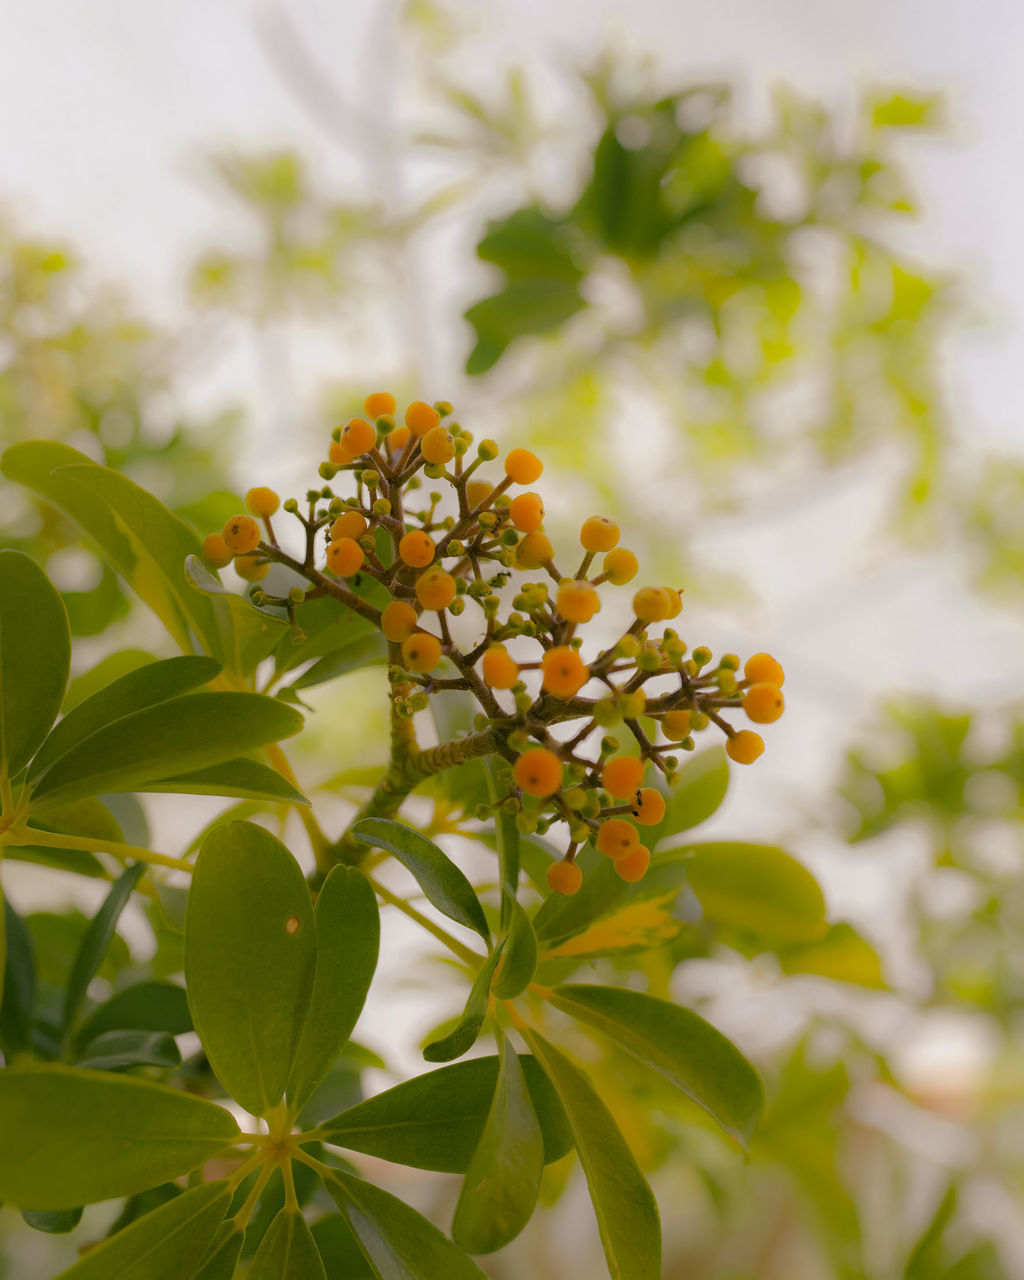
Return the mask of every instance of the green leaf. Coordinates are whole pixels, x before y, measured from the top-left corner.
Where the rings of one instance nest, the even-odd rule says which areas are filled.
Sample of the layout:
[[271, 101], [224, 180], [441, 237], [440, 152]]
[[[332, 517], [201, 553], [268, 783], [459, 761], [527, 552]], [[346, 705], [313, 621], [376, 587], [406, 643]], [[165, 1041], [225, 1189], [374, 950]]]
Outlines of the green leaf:
[[220, 1224], [212, 1242], [202, 1260], [199, 1270], [195, 1274], [192, 1280], [233, 1280], [245, 1238], [245, 1233], [230, 1219]]
[[372, 1280], [375, 1275], [358, 1244], [357, 1240], [343, 1215], [335, 1213], [319, 1219], [312, 1224], [311, 1230], [330, 1280]]
[[197, 554], [188, 554], [184, 561], [184, 575], [188, 586], [208, 597], [213, 602], [218, 624], [218, 642], [211, 647], [224, 658], [225, 666], [242, 675], [250, 675], [259, 664], [290, 631], [290, 624], [279, 616], [253, 605], [250, 600], [220, 582]]
[[498, 293], [475, 304], [465, 312], [465, 318], [476, 331], [476, 345], [467, 360], [466, 371], [471, 377], [487, 372], [499, 360], [510, 343], [518, 337], [543, 333], [558, 328], [587, 305], [576, 283], [559, 278], [547, 279], [538, 278], [511, 282]]
[[103, 1033], [86, 1044], [76, 1065], [96, 1070], [111, 1071], [142, 1065], [172, 1068], [181, 1066], [181, 1056], [173, 1038], [165, 1033], [134, 1030], [114, 1030]]
[[291, 1066], [286, 1092], [290, 1105], [298, 1111], [322, 1083], [349, 1038], [361, 1012], [378, 962], [380, 927], [376, 897], [368, 879], [357, 868], [337, 866], [331, 870], [318, 895], [314, 915], [316, 947], [315, 976], [303, 1027]]
[[63, 711], [66, 715], [82, 702], [120, 678], [157, 661], [156, 656], [147, 651], [135, 648], [127, 648], [110, 654], [85, 671], [71, 679], [63, 701]]
[[482, 907], [468, 879], [437, 845], [419, 833], [398, 822], [380, 818], [366, 818], [355, 824], [351, 833], [363, 843], [384, 849], [393, 854], [413, 875], [431, 904], [449, 918], [473, 930], [489, 943], [490, 933]]
[[116, 679], [66, 713], [50, 733], [32, 762], [28, 772], [29, 780], [40, 776], [57, 760], [98, 730], [135, 712], [180, 696], [213, 679], [221, 670], [220, 665], [209, 657], [181, 656], [171, 659], [150, 663]]
[[875, 989], [887, 988], [880, 958], [876, 950], [848, 923], [839, 923], [831, 926], [820, 941], [784, 949], [779, 954], [780, 965], [784, 972], [792, 974], [811, 974]]
[[678, 773], [679, 781], [668, 791], [666, 813], [661, 823], [645, 831], [645, 842], [653, 851], [660, 842], [702, 823], [714, 814], [725, 799], [729, 782], [729, 769], [724, 748], [715, 747], [699, 753], [685, 763]]
[[0, 553], [0, 776], [15, 777], [39, 748], [59, 712], [67, 683], [70, 663], [70, 636], [66, 612], [60, 596], [41, 569], [26, 554], [4, 549]]
[[193, 1021], [213, 1070], [227, 1092], [252, 1114], [263, 1115], [281, 1100], [306, 1013], [314, 973], [316, 945], [312, 905], [302, 871], [288, 849], [265, 830], [251, 823], [236, 822], [216, 827], [202, 844], [193, 875], [185, 926], [185, 975]]
[[488, 1010], [493, 975], [503, 951], [503, 939], [490, 954], [474, 979], [462, 1016], [449, 1034], [426, 1045], [423, 1050], [424, 1059], [431, 1062], [448, 1062], [465, 1054], [477, 1040]]
[[466, 1175], [454, 1215], [452, 1233], [457, 1243], [469, 1253], [489, 1253], [500, 1249], [517, 1236], [529, 1220], [536, 1204], [544, 1165], [544, 1145], [539, 1122], [533, 1107], [519, 1060], [507, 1039], [499, 1033], [500, 1063], [496, 1090], [481, 1138]]
[[6, 964], [0, 998], [0, 1038], [8, 1063], [13, 1055], [26, 1051], [31, 1046], [31, 1026], [35, 1001], [35, 966], [31, 936], [22, 918], [4, 898], [0, 890], [0, 913], [5, 918], [0, 924], [0, 963], [2, 963], [6, 935]]
[[[290, 633], [279, 641], [275, 651], [275, 679], [307, 663], [357, 648], [369, 639], [383, 640], [382, 634], [370, 621], [339, 601], [329, 597], [301, 603], [295, 610], [296, 626], [308, 637], [302, 644], [294, 644]], [[348, 581], [349, 588], [362, 599], [380, 610], [391, 600], [387, 590], [368, 576], [360, 574]]]
[[581, 1070], [532, 1028], [524, 1028], [523, 1035], [555, 1088], [567, 1114], [595, 1210], [610, 1275], [615, 1280], [658, 1280], [661, 1276], [661, 1229], [657, 1203], [638, 1165], [610, 1112]]
[[746, 930], [759, 938], [786, 943], [811, 942], [822, 938], [827, 932], [824, 897], [816, 880], [802, 865], [779, 847], [753, 843], [709, 842], [684, 847], [677, 852], [687, 855], [687, 871], [689, 882], [709, 922]]
[[[521, 860], [520, 851], [520, 836], [514, 816], [506, 813], [499, 805], [495, 818], [495, 842], [499, 860], [501, 893], [501, 924], [503, 929], [508, 929], [512, 920], [513, 906], [517, 899]], [[500, 793], [495, 775], [497, 764], [492, 760], [485, 765], [488, 792], [491, 803], [497, 803]]]
[[239, 750], [252, 750], [298, 733], [304, 721], [299, 713], [273, 699], [249, 692], [200, 692], [187, 695], [135, 712], [97, 731], [66, 753], [37, 781], [32, 798], [32, 808], [47, 808], [86, 796], [109, 792], [142, 790], [148, 784], [234, 759]]
[[55, 1065], [35, 1065], [0, 1072], [0, 1131], [5, 1135], [0, 1150], [0, 1200], [31, 1209], [64, 1209], [137, 1192], [192, 1171], [229, 1145], [239, 1132], [231, 1113], [203, 1099], [141, 1078]]
[[941, 124], [945, 102], [942, 93], [925, 94], [921, 93], [897, 92], [886, 98], [876, 97], [868, 103], [871, 109], [871, 122], [874, 128], [936, 128]]
[[485, 1273], [433, 1225], [405, 1203], [365, 1181], [337, 1170], [323, 1175], [324, 1185], [346, 1219], [375, 1275], [382, 1280], [485, 1280]]
[[247, 1280], [327, 1280], [321, 1257], [309, 1228], [301, 1212], [285, 1208], [278, 1213], [269, 1227], [247, 1272]]
[[68, 1210], [50, 1211], [22, 1210], [22, 1216], [26, 1223], [35, 1230], [50, 1234], [65, 1234], [73, 1230], [81, 1220], [83, 1209], [80, 1207]]
[[230, 1205], [231, 1193], [225, 1180], [194, 1187], [141, 1217], [118, 1233], [91, 1249], [74, 1265], [61, 1273], [55, 1280], [184, 1280], [192, 1275], [215, 1235]]
[[[491, 1055], [454, 1064], [417, 1076], [356, 1105], [318, 1126], [326, 1142], [400, 1164], [432, 1171], [466, 1173], [480, 1140], [495, 1092], [498, 1075], [498, 1057]], [[529, 1055], [520, 1055], [520, 1063], [543, 1136], [545, 1164], [561, 1159], [573, 1146], [573, 1138], [558, 1098], [537, 1062]]]
[[327, 655], [314, 663], [286, 688], [295, 691], [310, 688], [371, 665], [380, 665], [386, 662], [388, 657], [387, 643], [381, 632], [375, 631]]
[[63, 1012], [64, 1043], [69, 1043], [80, 1007], [89, 985], [102, 963], [116, 929], [118, 920], [146, 868], [144, 863], [137, 862], [125, 870], [114, 883], [105, 900], [91, 921], [75, 958], [65, 989]]
[[763, 1086], [755, 1069], [726, 1036], [692, 1011], [631, 989], [586, 985], [564, 985], [556, 988], [550, 1000], [558, 1008], [606, 1035], [660, 1073], [715, 1118], [722, 1128], [744, 1146], [749, 1142], [761, 1116], [764, 1100]]
[[504, 940], [503, 958], [494, 983], [494, 994], [502, 999], [513, 999], [524, 991], [534, 976], [538, 960], [538, 944], [532, 925], [525, 911], [516, 899], [509, 899], [510, 921], [508, 934]]
[[185, 989], [171, 982], [148, 980], [124, 988], [91, 1012], [81, 1026], [76, 1037], [76, 1043], [80, 1046], [107, 1032], [126, 1030], [161, 1032], [174, 1036], [193, 1030]]
[[247, 758], [238, 758], [205, 768], [146, 783], [138, 789], [150, 793], [206, 794], [294, 804], [309, 805], [310, 801], [277, 771], [257, 761]]

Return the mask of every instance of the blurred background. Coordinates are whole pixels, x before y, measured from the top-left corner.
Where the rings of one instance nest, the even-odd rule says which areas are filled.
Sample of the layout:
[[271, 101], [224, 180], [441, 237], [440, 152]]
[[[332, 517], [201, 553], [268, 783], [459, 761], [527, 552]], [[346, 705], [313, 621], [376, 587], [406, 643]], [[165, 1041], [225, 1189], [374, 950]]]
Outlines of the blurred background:
[[[222, 523], [252, 484], [301, 494], [314, 479], [330, 428], [354, 413], [368, 390], [451, 401], [468, 430], [541, 452], [550, 528], [568, 538], [589, 513], [609, 514], [659, 577], [685, 587], [684, 639], [743, 654], [767, 648], [786, 666], [788, 712], [702, 833], [777, 842], [816, 872], [840, 929], [815, 956], [766, 931], [674, 944], [650, 961], [648, 984], [698, 1009], [746, 1049], [766, 1078], [770, 1111], [748, 1161], [619, 1058], [592, 1067], [653, 1178], [667, 1228], [666, 1276], [702, 1280], [997, 1280], [1024, 1275], [1020, 1201], [1024, 1171], [1024, 892], [1020, 872], [1024, 791], [1024, 417], [1019, 57], [1024, 10], [1008, 2], [727, 0], [711, 7], [683, 0], [299, 1], [43, 1], [5, 6], [0, 21], [0, 439], [61, 438], [146, 484], [204, 533]], [[2, 540], [38, 555], [67, 596], [80, 673], [116, 650], [167, 644], [63, 522], [6, 486], [0, 509]], [[568, 1165], [550, 1172], [544, 1213], [488, 1268], [495, 1277], [590, 1279], [604, 1268], [581, 1176]], [[385, 755], [382, 684], [363, 676], [312, 691], [298, 774], [315, 785]], [[394, 998], [359, 1025], [371, 1091], [417, 1069], [419, 1036], [443, 1009], [402, 979], [420, 944], [396, 934], [386, 981]], [[40, 940], [79, 936], [80, 880], [15, 866], [6, 884]], [[49, 1241], [0, 1212], [0, 1277], [46, 1276], [97, 1228]], [[446, 1223], [457, 1193], [453, 1179], [375, 1165], [373, 1175]], [[214, 811], [146, 803], [158, 848], [183, 849]], [[130, 941], [144, 959], [156, 945], [141, 917]]]

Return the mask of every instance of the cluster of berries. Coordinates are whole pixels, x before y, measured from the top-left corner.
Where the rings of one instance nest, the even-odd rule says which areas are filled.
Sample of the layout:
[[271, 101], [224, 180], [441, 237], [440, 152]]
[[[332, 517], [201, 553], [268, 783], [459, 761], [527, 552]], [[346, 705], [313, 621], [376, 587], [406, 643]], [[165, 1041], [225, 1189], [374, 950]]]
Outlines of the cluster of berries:
[[[524, 833], [544, 833], [557, 822], [569, 830], [566, 855], [548, 869], [548, 883], [557, 893], [574, 894], [582, 883], [575, 853], [588, 841], [614, 860], [616, 872], [630, 883], [643, 877], [652, 857], [637, 828], [660, 824], [666, 809], [664, 790], [644, 784], [649, 772], [660, 773], [669, 787], [677, 777], [679, 758], [712, 723], [726, 734], [726, 752], [735, 763], [752, 764], [765, 745], [757, 732], [733, 729], [721, 712], [740, 708], [755, 724], [771, 723], [783, 713], [783, 669], [769, 654], [756, 654], [743, 665], [730, 653], [715, 662], [706, 646], [689, 650], [673, 628], [654, 629], [682, 612], [681, 592], [671, 587], [643, 586], [632, 596], [629, 625], [586, 656], [580, 629], [602, 610], [602, 586], [626, 586], [640, 571], [636, 555], [619, 545], [619, 528], [603, 515], [588, 518], [580, 528], [581, 561], [570, 576], [560, 570], [545, 529], [541, 495], [528, 489], [542, 475], [542, 461], [524, 448], [510, 450], [496, 482], [477, 473], [500, 454], [494, 441], [482, 440], [469, 461], [472, 436], [450, 419], [450, 404], [413, 402], [397, 425], [393, 396], [379, 392], [366, 398], [365, 413], [335, 430], [320, 475], [328, 483], [341, 474], [354, 481], [354, 496], [339, 498], [328, 484], [307, 493], [307, 515], [293, 498], [283, 504], [305, 527], [305, 556], [294, 558], [278, 545], [271, 522], [280, 500], [269, 488], [252, 489], [245, 498], [249, 513], [236, 515], [203, 543], [206, 561], [217, 569], [231, 563], [247, 582], [260, 582], [272, 561], [288, 565], [308, 583], [279, 599], [254, 590], [255, 602], [281, 605], [295, 622], [296, 605], [319, 596], [332, 595], [378, 625], [388, 642], [394, 715], [406, 719], [428, 706], [428, 696], [452, 689], [470, 690], [481, 707], [476, 729], [487, 730], [503, 763], [495, 775], [507, 793], [497, 801]], [[391, 601], [380, 611], [359, 594], [364, 575], [385, 587]], [[442, 483], [449, 490], [420, 494], [424, 478]], [[512, 580], [517, 571], [542, 572], [541, 580]]]

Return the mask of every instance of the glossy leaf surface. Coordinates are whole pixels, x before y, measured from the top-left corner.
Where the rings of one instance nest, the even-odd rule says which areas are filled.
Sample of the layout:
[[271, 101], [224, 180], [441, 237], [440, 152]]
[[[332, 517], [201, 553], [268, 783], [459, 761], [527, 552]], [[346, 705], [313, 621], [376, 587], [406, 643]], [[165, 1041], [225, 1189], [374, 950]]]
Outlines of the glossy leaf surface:
[[503, 952], [502, 941], [489, 956], [474, 980], [463, 1013], [455, 1027], [444, 1038], [428, 1043], [423, 1050], [424, 1059], [431, 1062], [447, 1062], [464, 1054], [472, 1047], [478, 1037], [488, 1010], [493, 975]]
[[328, 1280], [318, 1249], [301, 1211], [284, 1208], [278, 1213], [268, 1228], [246, 1273], [248, 1280]]

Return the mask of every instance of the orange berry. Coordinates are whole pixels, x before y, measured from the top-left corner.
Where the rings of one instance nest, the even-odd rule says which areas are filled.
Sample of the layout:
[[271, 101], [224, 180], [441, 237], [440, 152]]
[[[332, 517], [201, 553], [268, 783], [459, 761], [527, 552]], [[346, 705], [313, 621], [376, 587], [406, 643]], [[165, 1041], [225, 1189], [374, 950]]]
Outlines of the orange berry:
[[583, 523], [580, 533], [580, 543], [587, 552], [608, 552], [617, 546], [620, 536], [619, 527], [611, 520], [602, 516], [592, 516]]
[[603, 562], [603, 572], [613, 585], [625, 585], [635, 577], [639, 568], [638, 560], [634, 553], [624, 548], [616, 548], [607, 554]]
[[672, 602], [663, 588], [653, 587], [641, 588], [633, 597], [633, 611], [637, 618], [644, 622], [652, 622], [661, 621], [668, 617]]
[[757, 733], [742, 729], [727, 739], [725, 748], [728, 756], [735, 762], [742, 764], [751, 764], [761, 755], [764, 749], [763, 739]]
[[652, 787], [640, 788], [636, 793], [631, 810], [634, 817], [641, 825], [654, 826], [661, 822], [665, 815], [666, 809], [666, 801], [661, 792]]
[[682, 610], [682, 594], [679, 590], [668, 587], [661, 588], [667, 600], [667, 611], [665, 615], [665, 619], [671, 619], [677, 617]]
[[349, 577], [356, 573], [363, 565], [365, 558], [364, 551], [354, 539], [346, 537], [331, 542], [328, 547], [326, 564], [329, 571], [333, 574], [340, 577]]
[[330, 461], [336, 465], [341, 466], [350, 463], [354, 460], [354, 456], [340, 441], [332, 441], [329, 448], [328, 456]]
[[457, 593], [456, 582], [452, 576], [439, 566], [430, 569], [418, 578], [415, 585], [416, 595], [423, 609], [433, 611], [443, 610], [453, 601]]
[[549, 887], [552, 891], [568, 896], [578, 892], [582, 884], [582, 872], [579, 866], [572, 862], [560, 861], [549, 864], [546, 873], [546, 879]]
[[785, 674], [781, 665], [770, 655], [766, 653], [759, 653], [754, 655], [745, 663], [744, 674], [746, 679], [755, 684], [771, 684], [780, 688], [784, 685]]
[[533, 747], [522, 753], [517, 759], [514, 766], [514, 774], [516, 785], [523, 791], [530, 795], [541, 798], [549, 797], [557, 792], [562, 783], [563, 772], [561, 759], [552, 751], [543, 747]]
[[250, 582], [257, 582], [265, 578], [269, 570], [269, 562], [257, 552], [236, 556], [234, 560], [234, 569], [243, 580]]
[[207, 564], [214, 569], [220, 569], [231, 563], [233, 556], [221, 533], [212, 533], [204, 539], [202, 546], [202, 555]]
[[519, 667], [502, 646], [493, 646], [486, 651], [482, 658], [481, 667], [484, 682], [493, 689], [511, 689], [519, 679]]
[[650, 850], [645, 846], [638, 843], [625, 855], [614, 860], [613, 866], [616, 873], [627, 883], [635, 883], [642, 879], [648, 870], [651, 859]]
[[407, 565], [418, 568], [426, 567], [433, 561], [435, 553], [435, 543], [424, 530], [411, 530], [402, 537], [399, 544], [399, 555], [402, 561]]
[[260, 530], [258, 524], [251, 516], [244, 514], [234, 516], [227, 521], [222, 530], [222, 536], [227, 547], [234, 555], [245, 554], [253, 550], [260, 544]]
[[357, 540], [363, 536], [367, 529], [367, 521], [357, 510], [347, 510], [337, 517], [330, 528], [330, 537], [333, 542], [345, 538]]
[[364, 411], [371, 420], [375, 420], [381, 416], [394, 414], [396, 407], [396, 401], [394, 396], [386, 392], [379, 392], [368, 395], [364, 402]]
[[259, 487], [248, 490], [245, 499], [246, 508], [255, 516], [261, 518], [268, 518], [276, 512], [280, 505], [280, 499], [277, 493], [266, 487]]
[[784, 697], [777, 685], [765, 683], [752, 685], [743, 698], [742, 706], [749, 718], [756, 723], [763, 724], [774, 722], [784, 713]]
[[676, 710], [668, 713], [662, 717], [661, 722], [662, 731], [668, 740], [676, 742], [681, 741], [690, 734], [691, 726], [691, 710]]
[[397, 643], [401, 643], [414, 633], [417, 627], [417, 614], [415, 608], [409, 603], [402, 601], [393, 601], [384, 608], [381, 617], [381, 630], [388, 640]]
[[377, 437], [376, 429], [362, 418], [353, 418], [345, 427], [342, 433], [341, 440], [342, 445], [353, 457], [357, 457], [367, 452], [376, 445]]
[[566, 581], [559, 586], [556, 602], [557, 613], [568, 621], [576, 623], [588, 623], [602, 606], [596, 589], [586, 581]]
[[516, 562], [518, 567], [525, 569], [534, 569], [539, 568], [553, 559], [554, 551], [553, 545], [544, 533], [538, 530], [526, 534], [520, 541], [516, 549]]
[[414, 401], [407, 407], [404, 417], [405, 423], [414, 435], [418, 437], [423, 437], [434, 428], [438, 426], [441, 420], [440, 415], [432, 406], [422, 401]]
[[392, 455], [396, 455], [404, 449], [410, 438], [411, 432], [407, 426], [401, 426], [390, 432], [386, 438], [389, 449]]
[[443, 465], [450, 461], [456, 455], [455, 442], [449, 431], [442, 424], [430, 429], [421, 441], [421, 451], [426, 462], [436, 465]]
[[600, 851], [611, 858], [618, 858], [630, 852], [638, 843], [638, 834], [634, 826], [625, 819], [613, 817], [602, 823], [597, 831], [596, 844]]
[[515, 484], [526, 485], [531, 484], [539, 478], [543, 471], [543, 463], [531, 452], [521, 448], [511, 450], [505, 461], [505, 473]]
[[604, 764], [601, 777], [602, 785], [614, 798], [626, 800], [634, 796], [643, 779], [644, 773], [644, 765], [642, 761], [634, 757], [624, 755], [611, 758]]
[[425, 632], [417, 632], [406, 638], [402, 645], [402, 653], [405, 664], [412, 671], [423, 673], [433, 670], [441, 660], [441, 644], [437, 637]]
[[543, 502], [539, 495], [533, 492], [527, 492], [516, 496], [509, 505], [509, 516], [514, 527], [521, 532], [530, 533], [541, 528], [545, 513]]
[[466, 497], [468, 506], [471, 511], [486, 501], [493, 491], [493, 487], [488, 481], [469, 481], [466, 487]]
[[557, 646], [548, 650], [542, 657], [542, 688], [558, 697], [569, 698], [575, 695], [589, 679], [589, 669], [583, 662], [578, 652], [570, 646]]

